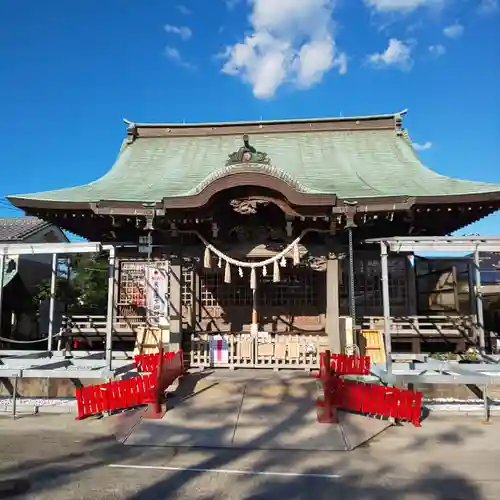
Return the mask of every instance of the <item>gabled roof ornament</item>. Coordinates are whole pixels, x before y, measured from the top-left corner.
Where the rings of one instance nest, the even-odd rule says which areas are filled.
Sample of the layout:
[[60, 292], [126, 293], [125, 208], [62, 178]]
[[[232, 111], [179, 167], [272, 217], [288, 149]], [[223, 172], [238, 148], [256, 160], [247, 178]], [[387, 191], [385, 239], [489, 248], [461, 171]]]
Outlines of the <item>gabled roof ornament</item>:
[[128, 127], [128, 129], [134, 129], [136, 128], [136, 124], [135, 123], [128, 120], [124, 118], [123, 117], [123, 121]]
[[127, 143], [130, 144], [136, 139], [137, 135], [137, 124], [128, 120], [124, 118], [123, 117], [123, 121], [127, 126], [127, 135], [128, 133]]
[[395, 129], [398, 135], [401, 135], [402, 133], [403, 128], [402, 123], [402, 116], [406, 115], [408, 111], [408, 109], [404, 109], [404, 110], [394, 115], [394, 123]]
[[239, 148], [239, 150], [230, 154], [225, 166], [248, 163], [266, 164], [266, 165], [270, 164], [270, 159], [266, 153], [258, 152], [249, 142], [249, 137], [246, 133], [243, 137], [243, 146]]

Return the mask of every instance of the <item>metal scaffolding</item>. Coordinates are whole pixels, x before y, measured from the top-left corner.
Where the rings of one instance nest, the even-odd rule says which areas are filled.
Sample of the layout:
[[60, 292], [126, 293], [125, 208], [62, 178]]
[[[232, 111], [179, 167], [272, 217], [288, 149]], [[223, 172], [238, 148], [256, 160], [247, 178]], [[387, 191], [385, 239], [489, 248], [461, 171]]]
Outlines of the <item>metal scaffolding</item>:
[[[48, 335], [46, 339], [34, 340], [23, 342], [15, 339], [15, 343], [26, 343], [33, 344], [47, 342], [47, 349], [35, 351], [13, 350], [0, 350], [0, 377], [25, 378], [49, 377], [54, 378], [79, 378], [100, 379], [111, 378], [121, 373], [134, 369], [134, 364], [126, 359], [117, 359], [113, 357], [113, 327], [114, 273], [116, 248], [131, 245], [115, 245], [90, 242], [58, 243], [10, 244], [0, 246], [0, 319], [2, 308], [3, 282], [3, 273], [6, 257], [25, 255], [52, 254], [52, 267], [50, 291], [49, 316], [49, 324]], [[69, 358], [64, 351], [53, 349], [53, 339], [61, 334], [54, 332], [54, 314], [58, 256], [62, 255], [109, 252], [109, 264], [106, 335], [104, 352], [72, 352]]]
[[[500, 237], [406, 237], [364, 240], [368, 244], [380, 244], [381, 258], [383, 310], [384, 314], [384, 331], [386, 355], [386, 365], [383, 370], [379, 367], [375, 369], [377, 375], [385, 382], [391, 384], [403, 383], [458, 384], [468, 384], [484, 386], [483, 395], [487, 406], [487, 385], [500, 384], [500, 366], [498, 356], [486, 355], [483, 306], [481, 289], [480, 252], [500, 253]], [[389, 252], [431, 252], [434, 251], [453, 253], [467, 253], [472, 254], [474, 267], [474, 286], [473, 291], [476, 305], [477, 327], [479, 342], [480, 363], [466, 364], [447, 362], [431, 359], [426, 356], [399, 355], [393, 355], [391, 339], [391, 323], [388, 266], [388, 258]], [[399, 363], [396, 359], [412, 357], [417, 360], [410, 363]]]

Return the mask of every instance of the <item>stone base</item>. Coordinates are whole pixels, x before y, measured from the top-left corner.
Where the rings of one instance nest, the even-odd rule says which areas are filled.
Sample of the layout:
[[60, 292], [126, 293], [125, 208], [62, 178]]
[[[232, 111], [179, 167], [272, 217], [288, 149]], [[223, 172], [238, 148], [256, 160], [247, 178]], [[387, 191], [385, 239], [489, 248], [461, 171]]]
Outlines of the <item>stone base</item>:
[[[29, 398], [68, 398], [75, 397], [75, 389], [82, 386], [105, 383], [105, 380], [95, 379], [86, 379], [46, 378], [20, 378], [18, 381], [18, 396]], [[442, 398], [459, 400], [463, 401], [468, 400], [474, 400], [483, 398], [479, 391], [483, 389], [474, 386], [443, 384], [414, 384], [413, 389], [422, 392], [424, 399], [438, 399]], [[14, 380], [10, 378], [0, 378], [0, 396], [12, 396]], [[500, 400], [500, 386], [488, 386], [488, 395], [492, 400]], [[174, 345], [170, 345], [173, 351]]]
[[[89, 385], [105, 383], [105, 380], [95, 379], [86, 379], [48, 378], [19, 378], [17, 384], [18, 396], [22, 398], [74, 398], [76, 393], [76, 388]], [[13, 396], [14, 379], [8, 378], [0, 378], [0, 396]]]

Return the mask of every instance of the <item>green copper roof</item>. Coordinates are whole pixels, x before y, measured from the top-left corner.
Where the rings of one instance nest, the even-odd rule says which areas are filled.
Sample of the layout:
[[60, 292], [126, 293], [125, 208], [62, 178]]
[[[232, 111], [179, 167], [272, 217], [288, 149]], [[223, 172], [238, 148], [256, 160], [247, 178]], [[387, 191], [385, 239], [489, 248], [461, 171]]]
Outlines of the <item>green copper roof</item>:
[[[343, 199], [358, 199], [363, 197], [456, 195], [495, 192], [500, 191], [500, 185], [459, 180], [442, 176], [423, 166], [406, 134], [389, 129], [349, 131], [319, 131], [251, 134], [250, 142], [256, 150], [268, 154], [270, 165], [252, 167], [286, 179], [293, 179], [300, 190], [309, 193], [334, 194]], [[123, 147], [112, 169], [100, 179], [85, 186], [10, 197], [44, 201], [77, 202], [96, 202], [103, 200], [150, 202], [159, 201], [165, 197], [175, 197], [198, 193], [212, 179], [229, 168], [225, 166], [229, 155], [242, 146], [242, 134], [188, 137], [140, 137]]]

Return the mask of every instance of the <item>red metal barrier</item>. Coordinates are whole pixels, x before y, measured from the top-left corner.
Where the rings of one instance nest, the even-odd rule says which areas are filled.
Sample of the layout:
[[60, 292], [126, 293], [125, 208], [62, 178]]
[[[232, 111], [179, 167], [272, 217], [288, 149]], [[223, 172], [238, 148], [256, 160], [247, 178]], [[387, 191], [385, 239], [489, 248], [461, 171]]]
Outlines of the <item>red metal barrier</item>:
[[165, 398], [165, 393], [169, 386], [178, 378], [182, 377], [184, 370], [183, 353], [181, 349], [176, 353], [167, 353], [174, 355], [164, 356], [162, 350], [162, 346], [160, 346], [160, 352], [158, 358], [159, 362], [156, 367], [156, 387], [154, 399], [154, 413], [148, 413], [145, 418], [161, 418], [166, 412], [166, 404], [163, 410], [163, 405]]
[[333, 423], [337, 422], [336, 410], [339, 409], [367, 414], [393, 418], [408, 421], [419, 427], [421, 415], [422, 396], [420, 392], [406, 390], [374, 384], [341, 379], [340, 375], [365, 375], [369, 373], [370, 367], [370, 358], [366, 356], [349, 356], [336, 354], [332, 355], [329, 350], [320, 354], [320, 368], [319, 375], [313, 376], [321, 381], [323, 393], [323, 400], [317, 401], [318, 413], [318, 423]]
[[[370, 372], [370, 368], [371, 364], [369, 356], [359, 356], [339, 354], [331, 354], [329, 350], [320, 353], [320, 369], [319, 378], [324, 378], [326, 371], [325, 367], [329, 365], [333, 373], [339, 376], [344, 375], [368, 375]], [[325, 359], [328, 352], [330, 362], [326, 363]]]
[[418, 427], [420, 426], [422, 399], [422, 394], [418, 392], [373, 384], [340, 379], [332, 376], [328, 389], [332, 392], [331, 397], [333, 407], [344, 410], [358, 412], [370, 415], [374, 415], [393, 418], [407, 421]]
[[86, 417], [104, 412], [123, 409], [150, 403], [153, 401], [156, 388], [156, 377], [152, 374], [107, 383], [79, 388], [76, 389], [76, 396], [78, 415], [76, 418], [78, 420]]
[[77, 420], [104, 412], [123, 409], [141, 405], [153, 403], [155, 412], [149, 416], [156, 418], [162, 416], [162, 407], [165, 392], [176, 379], [182, 376], [184, 371], [183, 353], [180, 349], [177, 353], [169, 352], [164, 354], [160, 346], [160, 353], [155, 355], [140, 355], [148, 357], [136, 359], [136, 364], [152, 371], [152, 373], [145, 375], [98, 385], [77, 388], [76, 395], [78, 414]]
[[[157, 367], [159, 363], [160, 356], [159, 352], [154, 354], [142, 354], [134, 356], [134, 360], [138, 371], [144, 372], [151, 373], [155, 372]], [[175, 356], [175, 352], [164, 352], [163, 355], [163, 360], [169, 359]]]

